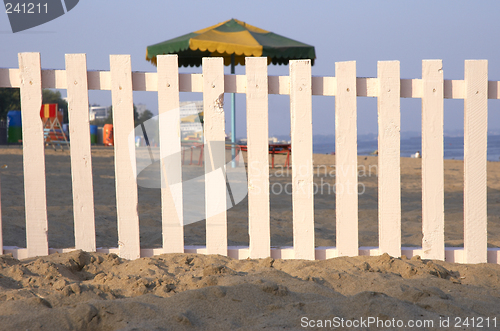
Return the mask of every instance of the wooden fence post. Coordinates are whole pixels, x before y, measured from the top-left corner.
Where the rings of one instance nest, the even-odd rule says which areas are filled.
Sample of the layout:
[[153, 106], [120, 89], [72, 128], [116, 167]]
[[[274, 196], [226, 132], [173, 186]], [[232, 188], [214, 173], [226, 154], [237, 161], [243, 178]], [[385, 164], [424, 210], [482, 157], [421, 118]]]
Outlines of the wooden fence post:
[[113, 123], [116, 191], [118, 234], [118, 243], [120, 251], [120, 256], [127, 259], [135, 259], [140, 257], [139, 219], [137, 210], [138, 198], [136, 175], [136, 161], [135, 148], [129, 148], [129, 145], [134, 146], [134, 124], [133, 103], [131, 69], [130, 55], [110, 55], [111, 88], [113, 111]]
[[45, 162], [44, 147], [44, 133], [40, 116], [42, 100], [41, 63], [39, 53], [19, 53], [19, 64], [21, 79], [20, 87], [21, 105], [23, 148], [23, 158], [24, 180], [25, 200], [27, 247], [27, 253], [28, 257], [44, 255], [48, 255], [48, 227], [46, 197]]
[[378, 207], [379, 217], [379, 254], [387, 253], [392, 256], [398, 257], [401, 256], [401, 194], [400, 171], [400, 65], [399, 61], [380, 61], [378, 64], [378, 77], [379, 81], [378, 108], [379, 135], [378, 144], [378, 197], [379, 203]]
[[249, 244], [250, 258], [264, 258], [270, 256], [270, 197], [269, 192], [268, 119], [268, 91], [267, 58], [263, 57], [258, 58], [246, 57], [246, 64], [247, 92], [246, 96], [248, 153], [248, 202], [249, 224]]
[[335, 183], [336, 209], [336, 244], [338, 256], [357, 256], [359, 251], [358, 236], [358, 190], [357, 147], [357, 109], [356, 64], [355, 60], [350, 62], [339, 62], [335, 63], [335, 70], [337, 82], [337, 87], [335, 99], [335, 170], [336, 181]]
[[96, 248], [95, 222], [92, 165], [90, 139], [88, 87], [86, 58], [86, 54], [66, 54], [66, 69], [67, 85], [68, 105], [69, 127], [71, 139], [70, 149], [73, 201], [73, 205], [75, 233], [75, 248], [90, 252], [94, 252]]
[[442, 60], [428, 60], [422, 62], [422, 80], [423, 84], [422, 107], [422, 218], [422, 227], [423, 239], [422, 244], [423, 254], [422, 258], [445, 260], [444, 233], [444, 149], [443, 143], [444, 85], [442, 65]]
[[488, 62], [485, 60], [465, 61], [465, 88], [464, 111], [464, 237], [465, 263], [487, 263], [487, 131], [488, 107], [487, 103], [488, 93]]
[[181, 151], [180, 120], [179, 97], [179, 84], [178, 59], [177, 55], [159, 55], [157, 58], [158, 70], [158, 100], [159, 118], [161, 183], [162, 223], [163, 249], [164, 253], [180, 253], [184, 252], [184, 236], [183, 203]]
[[207, 254], [214, 254], [227, 255], [227, 207], [226, 194], [227, 196], [225, 169], [225, 124], [223, 104], [224, 102], [224, 70], [222, 58], [203, 58], [203, 97], [204, 119], [204, 129], [205, 147], [204, 151], [205, 163], [205, 189], [206, 223], [206, 240]]
[[291, 155], [292, 163], [292, 192], [293, 214], [293, 237], [294, 253], [295, 259], [304, 259], [315, 260], [315, 254], [314, 211], [313, 180], [313, 161], [312, 138], [312, 95], [311, 64], [311, 60], [294, 60], [289, 62], [290, 72], [290, 100], [291, 122], [291, 143], [292, 151]]

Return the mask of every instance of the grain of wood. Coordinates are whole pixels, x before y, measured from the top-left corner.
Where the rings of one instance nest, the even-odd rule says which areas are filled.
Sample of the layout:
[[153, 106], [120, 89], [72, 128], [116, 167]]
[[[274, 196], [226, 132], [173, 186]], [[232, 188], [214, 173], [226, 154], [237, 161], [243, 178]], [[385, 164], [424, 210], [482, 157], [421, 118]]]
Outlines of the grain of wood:
[[464, 112], [464, 237], [465, 263], [487, 263], [487, 133], [488, 105], [487, 101], [488, 93], [488, 62], [484, 60], [467, 60], [465, 64], [465, 89]]

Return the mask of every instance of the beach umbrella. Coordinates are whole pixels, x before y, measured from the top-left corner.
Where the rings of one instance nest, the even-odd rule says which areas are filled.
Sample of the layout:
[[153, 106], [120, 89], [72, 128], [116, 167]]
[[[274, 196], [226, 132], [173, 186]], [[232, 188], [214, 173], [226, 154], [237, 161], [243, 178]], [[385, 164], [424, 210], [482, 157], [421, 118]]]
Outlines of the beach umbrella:
[[[251, 25], [235, 19], [231, 19], [209, 27], [149, 46], [146, 51], [146, 59], [156, 66], [156, 56], [164, 54], [178, 54], [179, 66], [200, 66], [204, 57], [223, 57], [225, 66], [231, 65], [231, 74], [235, 73], [234, 69], [236, 64], [244, 65], [245, 57], [253, 56], [257, 57], [264, 56], [268, 58], [268, 64], [287, 64], [292, 59], [311, 59], [314, 65], [315, 53], [314, 47]], [[234, 94], [232, 94], [231, 125], [232, 135], [232, 142], [235, 143], [235, 103]]]

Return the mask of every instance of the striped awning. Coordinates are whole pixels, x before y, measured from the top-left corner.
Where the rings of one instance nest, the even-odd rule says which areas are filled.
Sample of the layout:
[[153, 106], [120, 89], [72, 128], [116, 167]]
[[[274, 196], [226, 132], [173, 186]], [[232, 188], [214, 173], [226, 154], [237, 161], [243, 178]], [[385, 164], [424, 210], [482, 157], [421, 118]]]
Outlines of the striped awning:
[[225, 65], [231, 65], [231, 55], [234, 54], [235, 64], [244, 65], [245, 57], [253, 56], [258, 57], [263, 56], [268, 57], [268, 63], [279, 64], [287, 64], [290, 59], [311, 59], [314, 65], [315, 53], [314, 47], [253, 26], [235, 19], [231, 19], [222, 23], [147, 47], [146, 60], [156, 65], [156, 56], [164, 54], [179, 54], [179, 66], [200, 66], [204, 56], [223, 57]]

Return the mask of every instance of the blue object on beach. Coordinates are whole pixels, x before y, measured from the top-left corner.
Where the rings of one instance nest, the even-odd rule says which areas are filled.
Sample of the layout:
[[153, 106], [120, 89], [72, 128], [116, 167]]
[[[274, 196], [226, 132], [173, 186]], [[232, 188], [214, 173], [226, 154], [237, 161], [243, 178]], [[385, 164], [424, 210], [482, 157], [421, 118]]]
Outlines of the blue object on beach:
[[90, 134], [91, 144], [96, 144], [97, 142], [97, 125], [90, 125]]
[[12, 110], [7, 112], [7, 142], [10, 143], [18, 143], [22, 141], [22, 126], [21, 111], [17, 110]]

